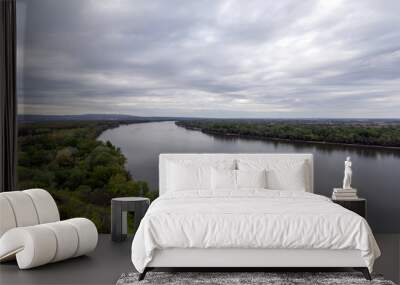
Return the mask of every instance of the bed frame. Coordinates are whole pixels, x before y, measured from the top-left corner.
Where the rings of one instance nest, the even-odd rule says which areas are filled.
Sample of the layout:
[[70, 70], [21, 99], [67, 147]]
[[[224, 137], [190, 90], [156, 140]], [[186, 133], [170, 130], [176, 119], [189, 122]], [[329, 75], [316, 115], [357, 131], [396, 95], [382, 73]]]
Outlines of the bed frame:
[[[143, 280], [148, 271], [156, 269], [180, 269], [197, 271], [200, 269], [208, 271], [223, 269], [230, 271], [262, 271], [274, 269], [283, 269], [287, 271], [301, 268], [316, 269], [324, 268], [328, 269], [343, 268], [352, 268], [362, 272], [367, 281], [372, 279], [359, 250], [340, 250], [318, 249], [270, 249], [226, 248], [222, 249], [169, 248], [171, 249], [156, 250], [152, 260], [145, 269], [139, 276], [139, 280]], [[166, 161], [186, 159], [201, 160], [211, 161], [221, 159], [259, 158], [274, 159], [301, 159], [305, 160], [308, 166], [306, 175], [308, 183], [306, 190], [308, 192], [313, 192], [313, 158], [312, 154], [160, 154], [159, 167], [159, 187], [160, 195], [164, 194], [167, 190], [165, 186], [167, 177], [166, 170]]]
[[337, 250], [303, 249], [239, 249], [235, 248], [219, 249], [194, 249], [170, 248], [172, 249], [156, 250], [152, 260], [148, 265], [143, 273], [140, 274], [139, 280], [143, 279], [147, 272], [156, 268], [169, 269], [173, 268], [200, 270], [213, 271], [213, 269], [222, 269], [230, 271], [262, 271], [276, 269], [288, 271], [301, 268], [319, 269], [324, 268], [328, 269], [345, 268], [353, 268], [356, 270], [361, 271], [367, 280], [371, 280], [371, 277], [359, 250]]

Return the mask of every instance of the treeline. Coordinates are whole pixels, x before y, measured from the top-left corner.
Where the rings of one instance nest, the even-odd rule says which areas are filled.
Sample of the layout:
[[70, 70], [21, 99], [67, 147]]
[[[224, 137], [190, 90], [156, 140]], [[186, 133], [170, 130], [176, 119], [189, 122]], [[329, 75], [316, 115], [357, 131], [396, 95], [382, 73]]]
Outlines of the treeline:
[[153, 199], [159, 194], [150, 190], [146, 182], [135, 181], [124, 167], [126, 159], [119, 149], [114, 146], [109, 142], [105, 143], [97, 140], [98, 135], [107, 129], [116, 127], [123, 122], [114, 121], [102, 122], [87, 121], [89, 122], [59, 122], [26, 124], [20, 125], [18, 135], [18, 165], [17, 170], [18, 180], [17, 184], [18, 189], [37, 188], [43, 188], [49, 191], [55, 199], [59, 207], [60, 213], [63, 219], [74, 217], [85, 217], [93, 221], [101, 233], [110, 233], [110, 202], [112, 197], [127, 196], [143, 196]]
[[275, 139], [293, 141], [321, 142], [343, 144], [356, 144], [370, 146], [395, 147], [400, 147], [400, 125], [390, 125], [372, 124], [368, 125], [362, 124], [347, 124], [317, 123], [307, 124], [292, 122], [281, 122], [241, 120], [205, 120], [178, 121], [176, 124], [186, 128], [200, 130], [205, 133], [225, 135], [231, 135], [264, 139]]

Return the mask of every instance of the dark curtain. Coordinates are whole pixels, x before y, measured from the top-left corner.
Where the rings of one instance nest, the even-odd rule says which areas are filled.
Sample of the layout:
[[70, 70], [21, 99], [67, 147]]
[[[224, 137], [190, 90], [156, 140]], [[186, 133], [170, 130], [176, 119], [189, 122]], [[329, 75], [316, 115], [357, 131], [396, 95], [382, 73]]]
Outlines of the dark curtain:
[[16, 90], [16, 4], [15, 0], [0, 0], [1, 17], [0, 28], [0, 133], [1, 137], [0, 142], [0, 191], [11, 191], [16, 190], [16, 147], [17, 134], [16, 117], [17, 113]]

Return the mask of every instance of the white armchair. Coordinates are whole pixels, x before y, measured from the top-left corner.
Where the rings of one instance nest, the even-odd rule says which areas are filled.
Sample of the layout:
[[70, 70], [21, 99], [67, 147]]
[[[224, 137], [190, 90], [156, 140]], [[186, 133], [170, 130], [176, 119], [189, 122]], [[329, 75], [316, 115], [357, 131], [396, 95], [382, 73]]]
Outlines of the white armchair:
[[42, 189], [31, 189], [23, 191], [17, 191], [0, 193], [0, 262], [16, 258], [18, 265], [20, 269], [26, 269], [78, 256], [83, 255], [95, 249], [98, 239], [98, 234], [95, 225], [89, 220], [85, 218], [76, 218], [60, 221], [58, 209], [54, 200], [48, 192]]

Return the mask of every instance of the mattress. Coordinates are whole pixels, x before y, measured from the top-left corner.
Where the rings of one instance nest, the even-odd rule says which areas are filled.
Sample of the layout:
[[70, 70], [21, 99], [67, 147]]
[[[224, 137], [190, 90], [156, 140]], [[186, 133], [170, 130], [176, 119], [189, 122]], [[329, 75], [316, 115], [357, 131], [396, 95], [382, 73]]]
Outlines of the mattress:
[[142, 272], [153, 258], [156, 250], [177, 248], [182, 249], [219, 249], [223, 248], [240, 249], [306, 249], [359, 250], [367, 267], [372, 271], [374, 260], [379, 256], [380, 252], [369, 226], [364, 218], [332, 202], [327, 197], [305, 192], [279, 191], [252, 189], [219, 196], [199, 196], [196, 192], [187, 191], [178, 194], [173, 192], [165, 194], [154, 201], [139, 226], [132, 244], [132, 261], [137, 271]]

